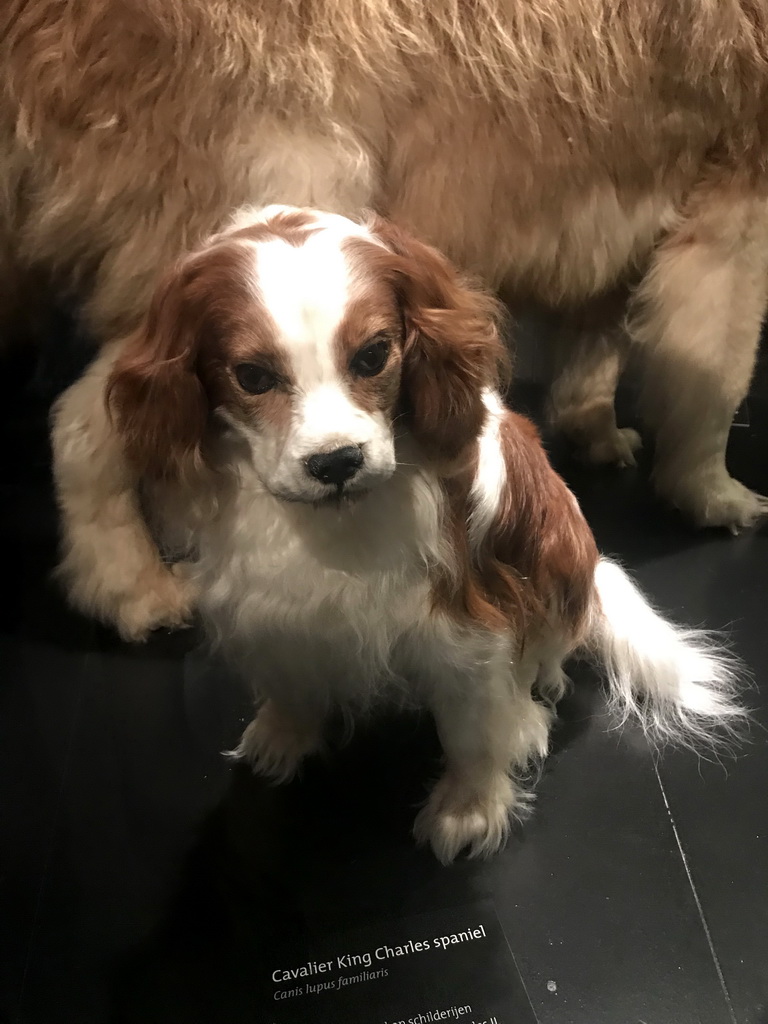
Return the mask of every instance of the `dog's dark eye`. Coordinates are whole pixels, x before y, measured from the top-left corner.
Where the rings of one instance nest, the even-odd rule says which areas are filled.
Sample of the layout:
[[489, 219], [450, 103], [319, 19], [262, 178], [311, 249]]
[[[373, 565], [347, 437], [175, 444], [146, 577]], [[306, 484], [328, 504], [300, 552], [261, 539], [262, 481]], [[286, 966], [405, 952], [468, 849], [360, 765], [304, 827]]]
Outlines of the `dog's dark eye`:
[[250, 394], [258, 395], [263, 394], [275, 387], [277, 383], [277, 377], [270, 371], [255, 363], [243, 363], [236, 366], [234, 372], [237, 380], [242, 389]]
[[363, 377], [372, 377], [381, 372], [387, 362], [390, 346], [386, 339], [379, 339], [366, 345], [357, 352], [350, 362], [350, 369], [357, 375]]

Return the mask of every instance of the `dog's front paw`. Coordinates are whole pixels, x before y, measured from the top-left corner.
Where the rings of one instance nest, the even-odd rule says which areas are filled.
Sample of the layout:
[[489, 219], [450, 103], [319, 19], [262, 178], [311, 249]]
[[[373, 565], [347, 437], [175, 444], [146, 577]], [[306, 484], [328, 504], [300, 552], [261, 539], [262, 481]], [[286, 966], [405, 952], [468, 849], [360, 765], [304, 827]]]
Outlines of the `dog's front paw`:
[[511, 813], [521, 818], [527, 811], [532, 797], [518, 789], [505, 773], [497, 773], [481, 788], [474, 783], [470, 785], [455, 775], [447, 774], [438, 782], [415, 822], [414, 834], [419, 844], [430, 844], [440, 863], [449, 864], [465, 847], [470, 857], [486, 857], [496, 852], [502, 845], [508, 833]]
[[146, 640], [152, 631], [160, 628], [175, 629], [184, 628], [190, 624], [199, 593], [197, 584], [185, 575], [185, 568], [179, 564], [169, 567], [159, 567], [151, 573], [140, 579], [134, 592], [115, 599], [115, 606], [112, 618], [123, 640], [138, 642]]
[[606, 433], [604, 437], [593, 438], [581, 448], [580, 455], [583, 461], [593, 465], [613, 465], [619, 468], [632, 467], [636, 465], [635, 453], [642, 447], [642, 440], [638, 432], [631, 428], [619, 428]]
[[246, 761], [256, 773], [267, 777], [277, 783], [286, 782], [294, 776], [304, 758], [318, 750], [321, 745], [320, 728], [303, 722], [299, 723], [284, 712], [273, 701], [268, 700], [260, 709], [256, 717], [246, 729], [236, 749], [227, 754], [234, 759]]
[[724, 467], [717, 472], [705, 471], [689, 474], [674, 481], [659, 479], [657, 485], [660, 493], [685, 514], [699, 527], [724, 527], [736, 536], [741, 530], [750, 528], [762, 517], [768, 514], [768, 498], [752, 491], [730, 476]]

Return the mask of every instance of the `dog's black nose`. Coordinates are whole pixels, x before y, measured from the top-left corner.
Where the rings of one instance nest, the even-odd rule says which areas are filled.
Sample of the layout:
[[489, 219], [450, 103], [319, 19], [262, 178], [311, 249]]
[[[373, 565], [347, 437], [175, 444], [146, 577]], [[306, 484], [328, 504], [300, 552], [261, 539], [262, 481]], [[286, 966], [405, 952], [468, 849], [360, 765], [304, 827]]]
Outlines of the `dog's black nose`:
[[361, 447], [349, 445], [326, 453], [320, 453], [310, 456], [306, 462], [307, 470], [311, 476], [323, 483], [339, 486], [354, 476], [363, 464], [364, 458]]

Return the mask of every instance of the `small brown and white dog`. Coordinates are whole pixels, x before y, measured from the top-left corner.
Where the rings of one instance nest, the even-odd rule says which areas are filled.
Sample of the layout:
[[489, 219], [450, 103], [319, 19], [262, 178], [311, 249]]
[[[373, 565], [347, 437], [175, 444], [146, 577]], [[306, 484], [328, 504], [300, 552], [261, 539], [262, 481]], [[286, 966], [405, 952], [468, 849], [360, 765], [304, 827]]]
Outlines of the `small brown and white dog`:
[[493, 299], [464, 281], [441, 254], [375, 217], [359, 224], [340, 216], [285, 207], [240, 211], [230, 227], [177, 264], [158, 287], [145, 322], [118, 353], [101, 356], [113, 420], [134, 465], [148, 482], [147, 502], [165, 543], [194, 550], [202, 613], [211, 635], [263, 702], [235, 752], [265, 774], [286, 780], [322, 742], [324, 722], [332, 708], [360, 709], [390, 690], [433, 711], [446, 758], [445, 772], [416, 821], [415, 832], [446, 863], [465, 848], [477, 856], [498, 849], [512, 816], [527, 805], [519, 778], [531, 761], [546, 755], [554, 704], [564, 691], [563, 661], [576, 650], [591, 653], [607, 673], [612, 702], [622, 717], [634, 712], [654, 734], [695, 742], [714, 725], [732, 726], [741, 716], [728, 661], [702, 634], [677, 628], [654, 612], [619, 566], [601, 557], [576, 500], [549, 464], [532, 424], [504, 407], [499, 389], [504, 357]]

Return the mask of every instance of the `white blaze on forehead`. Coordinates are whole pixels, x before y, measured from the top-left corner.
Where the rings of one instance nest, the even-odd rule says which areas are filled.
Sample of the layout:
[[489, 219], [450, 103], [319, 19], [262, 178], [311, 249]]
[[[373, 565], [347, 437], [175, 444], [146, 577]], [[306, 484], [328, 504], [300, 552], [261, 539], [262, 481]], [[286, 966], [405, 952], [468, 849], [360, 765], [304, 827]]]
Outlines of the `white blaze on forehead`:
[[326, 231], [309, 237], [301, 246], [293, 246], [280, 238], [257, 244], [256, 267], [257, 281], [261, 297], [285, 341], [291, 345], [311, 343], [332, 334], [344, 315], [349, 295], [349, 273], [344, 256], [338, 245], [328, 239]]
[[361, 236], [365, 230], [342, 218], [329, 216], [325, 226], [309, 236], [303, 244], [294, 246], [279, 238], [266, 240], [256, 244], [255, 280], [261, 300], [269, 311], [291, 363], [295, 381], [301, 389], [307, 390], [338, 375], [334, 357], [334, 344], [338, 329], [345, 315], [354, 283], [353, 272], [343, 250], [343, 241], [352, 236]]

